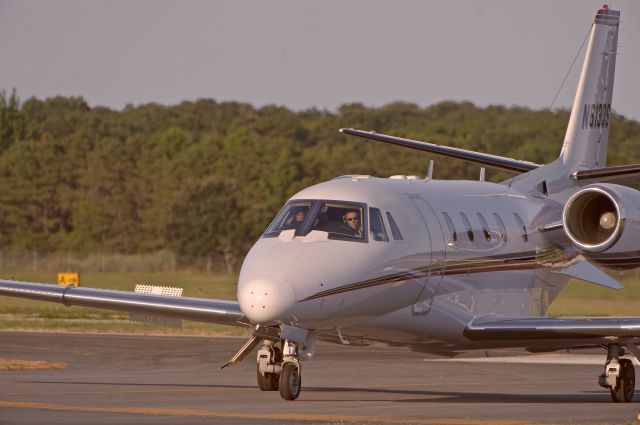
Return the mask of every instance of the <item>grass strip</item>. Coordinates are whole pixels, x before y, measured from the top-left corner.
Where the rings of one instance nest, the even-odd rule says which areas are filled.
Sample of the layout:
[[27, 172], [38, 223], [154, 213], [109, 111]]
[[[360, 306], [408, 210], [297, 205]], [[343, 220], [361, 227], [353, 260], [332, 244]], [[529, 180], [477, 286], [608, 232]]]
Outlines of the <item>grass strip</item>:
[[27, 360], [19, 359], [1, 358], [0, 356], [0, 371], [32, 370], [47, 369], [65, 369], [69, 366], [64, 362], [51, 362], [39, 360]]

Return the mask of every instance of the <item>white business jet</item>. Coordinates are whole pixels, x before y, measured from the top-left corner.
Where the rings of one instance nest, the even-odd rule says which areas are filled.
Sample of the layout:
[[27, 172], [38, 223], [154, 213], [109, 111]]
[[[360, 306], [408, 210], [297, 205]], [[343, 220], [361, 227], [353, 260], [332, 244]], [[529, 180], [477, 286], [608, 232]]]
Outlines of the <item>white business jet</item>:
[[580, 347], [602, 347], [607, 353], [599, 384], [609, 389], [614, 402], [630, 402], [636, 383], [632, 358], [640, 359], [640, 317], [548, 317], [547, 308], [572, 278], [615, 289], [622, 286], [601, 269], [623, 270], [640, 266], [640, 192], [624, 185], [640, 179], [640, 165], [605, 167], [620, 14], [604, 5], [596, 14], [564, 142], [558, 160], [545, 165], [352, 129], [341, 129], [342, 133], [452, 157], [520, 174], [498, 184], [480, 181], [442, 181], [406, 176], [379, 178], [363, 175], [342, 176], [300, 191], [288, 201], [244, 259], [238, 283], [237, 302], [0, 280], [0, 295], [208, 322], [251, 327], [252, 337], [226, 365], [236, 364], [257, 346], [257, 381], [261, 391], [278, 391], [285, 400], [297, 399], [301, 390], [301, 361], [312, 358], [318, 338], [342, 344], [362, 345], [376, 341], [405, 346], [417, 351], [452, 356], [467, 350], [520, 346], [534, 352]]

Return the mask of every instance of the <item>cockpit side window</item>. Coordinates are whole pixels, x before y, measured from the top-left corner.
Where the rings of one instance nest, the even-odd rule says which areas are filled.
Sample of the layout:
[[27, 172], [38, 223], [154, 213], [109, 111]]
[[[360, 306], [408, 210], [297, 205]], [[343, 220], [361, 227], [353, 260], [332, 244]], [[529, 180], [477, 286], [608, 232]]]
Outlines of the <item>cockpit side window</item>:
[[324, 201], [321, 205], [311, 227], [311, 230], [317, 230], [329, 232], [329, 239], [340, 239], [344, 238], [353, 239], [365, 239], [365, 232], [366, 224], [364, 220], [365, 207], [361, 204], [344, 202]]
[[403, 237], [401, 232], [390, 212], [387, 211], [386, 214], [390, 227], [392, 235], [394, 240], [403, 240]]
[[389, 241], [380, 210], [377, 208], [370, 207], [369, 209], [370, 233], [372, 238], [377, 241], [383, 241], [387, 242]]
[[281, 231], [293, 229], [297, 231], [302, 228], [304, 222], [307, 217], [311, 204], [308, 200], [301, 202], [291, 202], [285, 205], [272, 222], [265, 233], [265, 236], [277, 236]]

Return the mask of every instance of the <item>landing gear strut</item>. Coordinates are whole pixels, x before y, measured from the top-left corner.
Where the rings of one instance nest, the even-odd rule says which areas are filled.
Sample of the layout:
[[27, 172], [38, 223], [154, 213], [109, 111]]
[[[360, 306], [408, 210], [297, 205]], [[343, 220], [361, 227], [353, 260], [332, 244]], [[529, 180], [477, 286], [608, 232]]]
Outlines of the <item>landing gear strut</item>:
[[635, 386], [635, 376], [634, 367], [631, 360], [627, 359], [620, 359], [625, 353], [623, 348], [616, 344], [609, 344], [608, 349], [607, 360], [604, 366], [603, 372], [600, 376], [598, 381], [600, 386], [610, 389], [611, 397], [613, 402], [631, 402], [633, 397]]
[[258, 352], [257, 361], [257, 375], [258, 387], [263, 391], [279, 391], [282, 398], [286, 400], [294, 400], [298, 398], [301, 390], [301, 370], [297, 343], [286, 340], [281, 340], [282, 350], [274, 342], [269, 340], [264, 340], [263, 345]]

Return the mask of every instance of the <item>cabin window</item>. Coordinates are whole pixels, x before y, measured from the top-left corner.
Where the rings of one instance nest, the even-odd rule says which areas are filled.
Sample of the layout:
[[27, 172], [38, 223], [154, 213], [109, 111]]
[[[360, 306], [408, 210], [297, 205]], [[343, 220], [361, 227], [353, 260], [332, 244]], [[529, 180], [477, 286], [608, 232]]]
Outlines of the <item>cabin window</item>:
[[453, 245], [453, 243], [457, 241], [457, 232], [456, 232], [454, 224], [447, 212], [442, 212], [442, 215], [445, 221], [448, 228], [450, 234], [450, 238], [449, 245]]
[[370, 207], [369, 210], [370, 233], [372, 238], [377, 241], [383, 241], [387, 242], [389, 241], [380, 210], [378, 208], [374, 208]]
[[473, 242], [474, 240], [474, 235], [473, 230], [469, 221], [465, 214], [462, 212], [460, 212], [460, 216], [464, 225], [466, 228], [466, 230], [469, 241]]
[[492, 238], [490, 230], [487, 222], [481, 213], [477, 212], [476, 214], [481, 224], [481, 227], [485, 238], [487, 242], [490, 242]]
[[518, 226], [518, 227], [522, 229], [522, 232], [521, 236], [526, 243], [528, 240], [528, 236], [526, 227], [523, 221], [519, 215], [520, 214], [514, 213], [514, 217]]
[[505, 241], [507, 241], [507, 236], [506, 227], [504, 223], [498, 213], [494, 212], [493, 216], [499, 228], [500, 234], [501, 234], [501, 238]]
[[300, 229], [301, 230], [309, 211], [311, 204], [308, 200], [303, 202], [292, 202], [285, 205], [272, 222], [265, 233], [265, 235], [272, 236], [277, 236], [282, 230], [296, 230], [297, 233]]
[[401, 232], [390, 212], [386, 212], [387, 217], [390, 227], [391, 232], [394, 240], [403, 240], [403, 237]]

